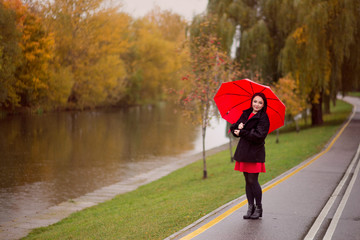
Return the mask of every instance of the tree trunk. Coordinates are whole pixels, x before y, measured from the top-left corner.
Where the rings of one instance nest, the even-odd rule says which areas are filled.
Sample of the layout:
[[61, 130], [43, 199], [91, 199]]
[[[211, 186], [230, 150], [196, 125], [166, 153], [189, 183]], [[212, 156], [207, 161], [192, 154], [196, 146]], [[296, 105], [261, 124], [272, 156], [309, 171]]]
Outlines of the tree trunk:
[[203, 179], [206, 179], [207, 177], [207, 171], [206, 160], [205, 145], [206, 128], [206, 126], [203, 126], [202, 129], [202, 134], [203, 150]]
[[228, 121], [226, 124], [225, 133], [226, 135], [229, 139], [229, 147], [230, 157], [230, 161], [233, 162], [234, 160], [232, 152], [232, 135], [229, 129], [230, 129], [231, 124]]
[[311, 112], [312, 126], [316, 126], [324, 124], [323, 123], [322, 106], [321, 100], [320, 99], [319, 103], [312, 103]]
[[234, 160], [232, 152], [232, 140], [230, 135], [229, 138], [229, 144], [230, 158], [231, 162], [235, 161]]
[[334, 107], [336, 106], [337, 95], [333, 96], [331, 100]]
[[299, 133], [300, 132], [300, 128], [297, 118], [295, 121], [294, 119], [296, 126], [296, 132]]
[[330, 114], [330, 102], [331, 100], [329, 95], [324, 94], [324, 113], [326, 114]]

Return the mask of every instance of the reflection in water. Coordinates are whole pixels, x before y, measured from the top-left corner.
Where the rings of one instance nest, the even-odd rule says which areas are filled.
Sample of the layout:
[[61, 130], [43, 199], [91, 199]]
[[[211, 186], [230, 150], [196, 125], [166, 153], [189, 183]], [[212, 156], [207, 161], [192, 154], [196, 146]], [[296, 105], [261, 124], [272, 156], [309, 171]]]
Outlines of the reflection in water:
[[[31, 214], [69, 199], [78, 197], [101, 187], [121, 181], [131, 176], [145, 172], [170, 161], [170, 157], [185, 155], [202, 151], [201, 129], [188, 123], [179, 113], [175, 114], [171, 105], [165, 104], [160, 104], [154, 107], [136, 107], [124, 110], [115, 110], [84, 112], [71, 112], [53, 113], [40, 116], [26, 115], [6, 117], [0, 120], [0, 223], [22, 216]], [[214, 120], [211, 128], [207, 130], [207, 148], [211, 148], [227, 142], [225, 126], [225, 120]]]

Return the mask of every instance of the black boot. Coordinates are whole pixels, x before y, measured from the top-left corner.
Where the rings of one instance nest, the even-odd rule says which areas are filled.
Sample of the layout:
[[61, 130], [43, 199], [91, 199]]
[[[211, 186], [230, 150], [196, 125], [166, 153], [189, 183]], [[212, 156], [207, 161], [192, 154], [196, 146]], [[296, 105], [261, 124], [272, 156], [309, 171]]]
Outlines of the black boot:
[[249, 204], [248, 206], [248, 210], [246, 215], [243, 216], [243, 219], [250, 219], [250, 218], [253, 214], [255, 210], [255, 205], [253, 204]]
[[260, 204], [261, 205], [256, 205], [256, 207], [254, 213], [249, 217], [252, 219], [259, 219], [259, 217], [262, 217], [263, 209], [262, 210], [262, 205]]

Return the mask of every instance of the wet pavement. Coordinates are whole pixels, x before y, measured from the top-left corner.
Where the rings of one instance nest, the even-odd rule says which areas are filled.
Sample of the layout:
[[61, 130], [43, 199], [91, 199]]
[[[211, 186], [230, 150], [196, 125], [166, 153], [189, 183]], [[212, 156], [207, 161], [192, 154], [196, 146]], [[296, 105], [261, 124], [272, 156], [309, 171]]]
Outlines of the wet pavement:
[[221, 240], [244, 239], [250, 240], [297, 239], [313, 239], [360, 240], [360, 209], [359, 205], [360, 195], [360, 178], [359, 174], [360, 162], [359, 158], [360, 148], [360, 98], [345, 97], [345, 100], [355, 105], [353, 114], [349, 120], [325, 148], [321, 153], [309, 159], [263, 186], [263, 218], [256, 220], [244, 220], [243, 216], [247, 210], [246, 196], [242, 196], [216, 210], [182, 230], [168, 237], [167, 239]]

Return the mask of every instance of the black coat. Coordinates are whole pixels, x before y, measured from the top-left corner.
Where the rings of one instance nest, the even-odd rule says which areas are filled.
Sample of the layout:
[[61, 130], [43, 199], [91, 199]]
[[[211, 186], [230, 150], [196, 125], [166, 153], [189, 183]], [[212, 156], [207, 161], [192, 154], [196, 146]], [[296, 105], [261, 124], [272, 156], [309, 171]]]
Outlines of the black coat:
[[[248, 120], [248, 118], [252, 112], [252, 108], [243, 111], [241, 116], [237, 122], [231, 125], [230, 129], [234, 136], [240, 138], [237, 148], [234, 155], [234, 159], [239, 162], [265, 162], [265, 139], [267, 135], [269, 130], [270, 124], [268, 116], [266, 112], [260, 111]], [[244, 128], [240, 130], [239, 136], [234, 135], [234, 130], [237, 129], [240, 123], [245, 123]]]

